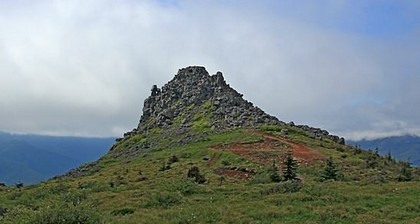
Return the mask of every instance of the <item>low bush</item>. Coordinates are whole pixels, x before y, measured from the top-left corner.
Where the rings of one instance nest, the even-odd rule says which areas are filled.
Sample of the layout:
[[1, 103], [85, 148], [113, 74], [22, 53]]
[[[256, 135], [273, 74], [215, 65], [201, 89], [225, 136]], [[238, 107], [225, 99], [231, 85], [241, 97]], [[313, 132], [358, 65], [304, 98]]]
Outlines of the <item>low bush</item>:
[[260, 128], [260, 130], [265, 131], [280, 132], [282, 128], [282, 127], [275, 125], [261, 125]]
[[175, 194], [163, 193], [160, 193], [156, 194], [147, 202], [145, 206], [146, 208], [151, 207], [169, 208], [170, 207], [172, 206], [180, 203], [180, 198], [179, 196]]
[[64, 201], [70, 203], [74, 206], [75, 206], [79, 205], [82, 201], [86, 199], [87, 197], [86, 191], [77, 190], [79, 191], [75, 191], [67, 193], [62, 196], [63, 200]]
[[178, 188], [179, 191], [182, 195], [187, 196], [192, 195], [198, 192], [199, 190], [197, 184], [193, 182], [193, 181], [189, 179], [184, 179], [181, 184]]
[[56, 206], [50, 207], [45, 209], [41, 211], [33, 218], [27, 223], [36, 224], [94, 224], [101, 223], [100, 216], [93, 211], [89, 208], [85, 206]]
[[162, 163], [164, 164], [160, 167], [159, 171], [163, 172], [164, 171], [171, 169], [171, 168], [170, 164], [166, 163]]
[[199, 184], [202, 184], [206, 182], [206, 180], [204, 176], [200, 174], [199, 168], [195, 166], [192, 167], [188, 170], [187, 177], [191, 178], [195, 178], [195, 182]]
[[133, 208], [124, 208], [120, 209], [117, 209], [112, 211], [111, 214], [111, 215], [116, 216], [123, 216], [133, 214], [135, 212]]
[[292, 193], [300, 191], [303, 186], [302, 182], [300, 181], [286, 181], [288, 182], [283, 182], [269, 188], [261, 191], [260, 193], [263, 195], [268, 195], [276, 193]]
[[174, 155], [169, 159], [169, 163], [172, 163], [170, 164], [175, 163], [179, 161], [179, 158], [175, 155]]

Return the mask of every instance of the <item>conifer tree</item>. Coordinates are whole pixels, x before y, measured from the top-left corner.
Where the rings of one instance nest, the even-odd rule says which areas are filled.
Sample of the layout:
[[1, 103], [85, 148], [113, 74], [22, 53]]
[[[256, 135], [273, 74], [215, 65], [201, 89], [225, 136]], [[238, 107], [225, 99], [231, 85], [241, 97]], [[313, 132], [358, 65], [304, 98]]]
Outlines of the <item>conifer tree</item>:
[[283, 177], [285, 181], [289, 181], [290, 180], [292, 181], [300, 179], [297, 176], [296, 170], [298, 166], [297, 161], [294, 159], [291, 151], [288, 151], [284, 162]]
[[337, 168], [333, 161], [332, 157], [329, 157], [326, 161], [325, 168], [321, 176], [323, 180], [338, 180], [339, 176], [339, 173]]

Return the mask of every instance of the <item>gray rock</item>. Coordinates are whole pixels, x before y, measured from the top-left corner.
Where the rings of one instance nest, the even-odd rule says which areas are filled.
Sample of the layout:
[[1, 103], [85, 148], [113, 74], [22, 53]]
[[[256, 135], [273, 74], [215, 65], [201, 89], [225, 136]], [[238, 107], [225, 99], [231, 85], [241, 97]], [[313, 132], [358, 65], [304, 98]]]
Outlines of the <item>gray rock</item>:
[[[261, 124], [280, 125], [285, 125], [285, 123], [266, 113], [262, 110], [251, 103], [243, 99], [243, 95], [239, 93], [228, 85], [224, 79], [223, 75], [220, 71], [213, 75], [209, 75], [205, 68], [200, 66], [192, 66], [180, 69], [173, 79], [159, 89], [156, 85], [153, 86], [151, 95], [144, 102], [143, 113], [137, 128], [131, 132], [125, 134], [125, 138], [137, 133], [146, 133], [154, 128], [161, 128], [165, 133], [172, 134], [180, 132], [187, 132], [193, 128], [197, 118], [196, 114], [200, 114], [210, 120], [209, 126], [209, 130], [218, 131], [228, 130], [234, 128], [244, 127], [249, 128], [258, 128]], [[314, 138], [328, 138], [338, 143], [345, 143], [339, 137], [331, 135], [324, 130], [303, 125], [296, 126], [292, 121], [287, 126], [301, 128], [310, 136]], [[180, 116], [182, 116], [181, 125], [173, 126], [172, 122]], [[189, 142], [193, 139], [184, 139], [184, 142]], [[288, 133], [285, 129], [282, 133]]]
[[[241, 94], [226, 84], [222, 73], [218, 72], [214, 75], [210, 76], [204, 67], [196, 66], [192, 66], [179, 70], [174, 79], [167, 83], [160, 90], [155, 84], [152, 88], [152, 93], [150, 97], [145, 100], [142, 117], [137, 128], [137, 132], [142, 132], [153, 128], [153, 126], [168, 126], [172, 124], [172, 120], [180, 114], [188, 113], [182, 121], [182, 124], [193, 123], [194, 113], [196, 113], [199, 107], [208, 102], [212, 104], [213, 109], [206, 112], [211, 113], [212, 123], [217, 123], [217, 125], [212, 125], [213, 130], [220, 130], [238, 127], [258, 127], [258, 125], [265, 123], [276, 124], [280, 123], [278, 119], [253, 106], [253, 104], [243, 99]], [[192, 108], [189, 112], [186, 108]]]
[[169, 119], [172, 119], [173, 118], [173, 114], [171, 110], [167, 109], [168, 110], [164, 110], [162, 114], [164, 114], [162, 115]]
[[343, 145], [345, 145], [345, 140], [342, 136], [338, 141], [337, 143]]

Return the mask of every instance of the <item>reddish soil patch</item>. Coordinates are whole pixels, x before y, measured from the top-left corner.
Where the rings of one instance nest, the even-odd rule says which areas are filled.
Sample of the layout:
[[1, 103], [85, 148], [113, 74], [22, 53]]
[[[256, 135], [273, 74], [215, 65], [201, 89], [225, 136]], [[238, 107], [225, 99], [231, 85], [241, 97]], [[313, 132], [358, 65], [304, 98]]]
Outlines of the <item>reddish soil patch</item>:
[[304, 145], [299, 143], [294, 142], [291, 140], [281, 136], [267, 134], [265, 133], [256, 133], [261, 135], [264, 138], [261, 142], [246, 144], [237, 143], [225, 146], [220, 146], [213, 148], [216, 150], [228, 150], [236, 154], [254, 161], [264, 164], [270, 165], [274, 159], [277, 162], [279, 167], [281, 166], [280, 161], [284, 160], [286, 152], [290, 150], [292, 152], [293, 156], [300, 164], [307, 165], [316, 160], [324, 158], [319, 152]]
[[265, 134], [264, 136], [265, 138], [278, 140], [284, 142], [290, 146], [290, 150], [292, 151], [293, 157], [301, 163], [307, 165], [316, 160], [325, 158], [319, 153], [320, 152], [310, 148], [303, 144], [294, 142], [292, 140], [279, 136], [269, 135]]

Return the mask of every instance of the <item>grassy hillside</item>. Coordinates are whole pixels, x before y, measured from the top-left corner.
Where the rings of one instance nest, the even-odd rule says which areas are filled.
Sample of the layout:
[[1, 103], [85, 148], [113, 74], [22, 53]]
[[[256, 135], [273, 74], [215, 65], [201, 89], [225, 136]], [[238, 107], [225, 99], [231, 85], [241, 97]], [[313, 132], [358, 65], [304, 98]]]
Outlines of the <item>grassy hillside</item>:
[[[219, 223], [420, 223], [420, 197], [419, 172], [403, 163], [368, 152], [335, 143], [328, 139], [314, 139], [298, 128], [282, 126], [264, 126], [259, 130], [239, 129], [216, 133], [201, 125], [194, 133], [174, 134], [162, 134], [163, 129], [155, 128], [142, 135], [133, 135], [118, 142], [113, 149], [98, 161], [60, 178], [20, 189], [0, 187], [0, 207], [7, 210], [0, 217], [2, 223]], [[289, 150], [298, 163], [297, 172], [300, 181], [273, 182], [273, 174], [277, 171], [282, 176], [283, 163]], [[336, 181], [322, 179], [328, 157], [332, 160], [338, 170]], [[200, 172], [195, 178], [187, 176], [192, 167], [197, 167]], [[288, 133], [279, 133], [287, 127]]]

